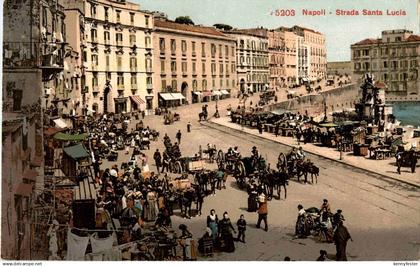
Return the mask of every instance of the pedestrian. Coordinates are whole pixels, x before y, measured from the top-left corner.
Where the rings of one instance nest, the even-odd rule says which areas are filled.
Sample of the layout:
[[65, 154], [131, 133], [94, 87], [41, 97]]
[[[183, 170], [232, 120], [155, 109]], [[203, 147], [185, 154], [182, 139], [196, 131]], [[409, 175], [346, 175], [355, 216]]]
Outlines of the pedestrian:
[[190, 122], [188, 122], [187, 127], [187, 132], [190, 133], [191, 131], [191, 126], [192, 126]]
[[259, 134], [262, 134], [263, 132], [263, 126], [261, 122], [258, 122], [257, 126], [258, 128]]
[[182, 134], [180, 130], [179, 129], [176, 135], [176, 140], [177, 138], [179, 145], [181, 142], [181, 138]]
[[277, 138], [279, 134], [279, 130], [280, 124], [278, 123], [276, 123], [275, 128], [275, 135]]
[[[159, 170], [160, 172], [159, 168], [161, 167], [162, 163], [162, 159], [161, 155], [158, 148], [157, 150], [156, 148], [156, 150], [153, 156], [158, 173], [160, 173]], [[162, 170], [163, 172], [163, 169]]]
[[160, 172], [164, 173], [165, 171], [166, 168], [166, 171], [169, 171], [169, 160], [170, 160], [169, 156], [165, 150], [163, 153], [162, 167], [162, 171]]
[[198, 189], [197, 191], [196, 204], [196, 208], [199, 216], [201, 216], [202, 212], [202, 206], [204, 201], [204, 197], [205, 197], [204, 193], [202, 189]]
[[233, 226], [231, 222], [227, 212], [224, 212], [223, 217], [223, 219], [219, 221], [219, 234], [223, 243], [221, 250], [227, 252], [233, 252], [235, 251], [235, 247], [234, 242], [232, 231], [236, 234], [236, 231]]
[[258, 219], [257, 226], [255, 227], [260, 228], [261, 222], [262, 221], [264, 221], [265, 225], [265, 231], [268, 231], [267, 214], [268, 216], [268, 206], [267, 199], [264, 193], [261, 193], [258, 200], [259, 200]]
[[245, 237], [246, 225], [246, 221], [243, 214], [241, 214], [240, 217], [237, 222], [238, 229], [238, 233], [237, 240], [242, 242], [245, 243]]
[[336, 246], [336, 260], [339, 261], [347, 261], [346, 253], [346, 249], [347, 243], [349, 239], [353, 241], [347, 229], [343, 224], [343, 221], [340, 221], [334, 233], [334, 242]]
[[212, 233], [213, 242], [214, 240], [215, 242], [218, 235], [218, 226], [219, 220], [217, 215], [214, 209], [212, 209], [207, 217], [207, 227], [211, 229]]
[[141, 111], [142, 118], [144, 121], [145, 115], [145, 111], [143, 111], [145, 110]]

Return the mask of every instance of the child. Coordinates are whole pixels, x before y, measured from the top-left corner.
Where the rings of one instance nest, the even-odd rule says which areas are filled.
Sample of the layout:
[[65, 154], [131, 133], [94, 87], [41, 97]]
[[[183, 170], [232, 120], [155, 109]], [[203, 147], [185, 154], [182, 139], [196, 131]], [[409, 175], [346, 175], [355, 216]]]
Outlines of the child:
[[246, 224], [246, 220], [244, 218], [244, 214], [240, 215], [240, 220], [239, 218], [237, 222], [238, 230], [238, 235], [237, 240], [242, 242], [245, 243], [245, 238]]

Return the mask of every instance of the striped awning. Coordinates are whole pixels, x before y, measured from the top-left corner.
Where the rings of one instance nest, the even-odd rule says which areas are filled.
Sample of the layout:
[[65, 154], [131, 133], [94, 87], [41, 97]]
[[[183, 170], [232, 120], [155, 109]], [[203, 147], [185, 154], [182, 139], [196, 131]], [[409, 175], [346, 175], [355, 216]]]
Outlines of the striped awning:
[[132, 95], [134, 96], [130, 96], [130, 99], [139, 106], [143, 104], [145, 104], [145, 102], [142, 98], [141, 100], [141, 97], [137, 95]]
[[202, 93], [204, 98], [205, 97], [212, 96], [212, 92], [208, 91], [203, 91]]

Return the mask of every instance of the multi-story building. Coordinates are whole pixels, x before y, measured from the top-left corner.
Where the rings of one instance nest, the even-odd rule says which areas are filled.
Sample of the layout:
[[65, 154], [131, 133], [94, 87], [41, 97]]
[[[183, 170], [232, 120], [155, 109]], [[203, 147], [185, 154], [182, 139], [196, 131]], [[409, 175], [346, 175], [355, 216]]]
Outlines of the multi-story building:
[[99, 0], [95, 1], [81, 0], [65, 0], [64, 6], [69, 14], [74, 9], [72, 19], [78, 26], [67, 37], [73, 48], [80, 51], [83, 67], [81, 74], [82, 98], [81, 103], [87, 112], [91, 111], [100, 113], [115, 112], [113, 113], [129, 112], [139, 110], [153, 110], [153, 101], [152, 58], [153, 52], [152, 41], [153, 15], [145, 11], [141, 11], [139, 5], [121, 0]]
[[289, 29], [294, 32], [298, 37], [298, 45], [297, 49], [298, 53], [298, 77], [300, 82], [304, 81], [307, 79], [310, 81], [315, 81], [323, 79], [326, 77], [326, 68], [327, 64], [326, 53], [326, 44], [325, 37], [322, 33], [306, 28], [298, 26], [295, 26]]
[[286, 84], [289, 86], [293, 86], [299, 84], [298, 75], [298, 57], [297, 53], [298, 47], [298, 38], [295, 33], [286, 28], [281, 27], [280, 30], [284, 31], [285, 49], [285, 68]]
[[33, 225], [32, 215], [36, 195], [41, 193], [44, 185], [43, 160], [43, 115], [47, 96], [44, 89], [56, 83], [63, 69], [64, 45], [63, 32], [65, 32], [63, 7], [56, 0], [46, 1], [14, 1], [9, 0], [4, 1], [3, 18], [3, 108], [2, 118], [3, 122], [2, 173], [2, 218], [1, 247], [2, 259], [31, 259], [31, 244], [34, 240], [31, 235], [35, 236], [31, 229]]
[[155, 48], [154, 63], [154, 73], [155, 87], [160, 89], [157, 102], [161, 106], [169, 106], [182, 103], [182, 101], [190, 103], [206, 101], [213, 99], [217, 99], [224, 94], [232, 94], [236, 93], [236, 83], [237, 81], [235, 63], [236, 54], [235, 47], [235, 39], [234, 39], [211, 27], [197, 26], [176, 23], [160, 16], [155, 18], [155, 27], [153, 35], [153, 45]]
[[241, 92], [251, 91], [255, 92], [260, 91], [268, 87], [269, 83], [269, 77], [270, 73], [269, 68], [269, 63], [268, 38], [266, 29], [258, 28], [256, 29], [236, 29], [224, 32], [236, 39], [236, 57], [238, 81], [239, 87]]
[[354, 80], [360, 82], [364, 75], [368, 73], [373, 74], [375, 81], [386, 83], [386, 100], [391, 101], [404, 101], [408, 100], [416, 101], [420, 100], [419, 94], [420, 86], [419, 68], [420, 54], [420, 35], [414, 35], [412, 31], [406, 30], [389, 30], [383, 31], [380, 39], [366, 39], [351, 45], [351, 52], [353, 75]]
[[351, 61], [337, 61], [335, 62], [327, 62], [327, 75], [346, 75], [344, 74], [351, 75], [352, 73], [352, 66]]
[[276, 30], [270, 30], [267, 32], [268, 36], [269, 62], [270, 78], [269, 79], [270, 83], [269, 87], [276, 90], [276, 91], [286, 86], [286, 78], [285, 53], [286, 51], [284, 35], [285, 35], [284, 31]]

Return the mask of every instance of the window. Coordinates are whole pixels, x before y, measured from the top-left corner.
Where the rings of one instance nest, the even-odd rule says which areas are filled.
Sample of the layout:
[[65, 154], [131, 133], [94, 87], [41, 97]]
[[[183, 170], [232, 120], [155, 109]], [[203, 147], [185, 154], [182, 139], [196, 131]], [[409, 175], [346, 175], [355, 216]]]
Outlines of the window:
[[108, 7], [104, 7], [105, 21], [108, 21], [109, 17], [109, 13], [108, 12], [109, 8]]
[[92, 42], [96, 42], [97, 40], [97, 30], [95, 29], [91, 29], [91, 40]]
[[203, 80], [202, 83], [202, 89], [203, 91], [207, 91], [207, 80]]
[[146, 70], [149, 72], [151, 72], [152, 64], [152, 60], [149, 58], [148, 57], [145, 61]]
[[117, 73], [117, 85], [119, 86], [124, 85], [124, 80], [123, 73]]
[[110, 32], [108, 31], [104, 31], [104, 40], [106, 44], [109, 43], [110, 37]]
[[212, 88], [215, 89], [215, 83], [216, 83], [214, 78], [213, 80], [212, 78]]
[[145, 16], [145, 24], [146, 28], [149, 27], [149, 16]]
[[183, 74], [186, 74], [187, 70], [187, 62], [182, 62], [182, 70]]
[[177, 90], [177, 81], [176, 80], [172, 80], [172, 85], [171, 83], [172, 91], [172, 92], [176, 92]]
[[165, 40], [164, 38], [160, 38], [159, 41], [159, 45], [161, 53], [164, 53], [165, 49]]
[[97, 73], [93, 73], [92, 80], [92, 88], [96, 88], [98, 85], [98, 75]]
[[182, 53], [184, 56], [187, 51], [187, 44], [185, 40], [182, 40], [181, 47]]
[[121, 33], [116, 33], [116, 39], [117, 45], [122, 45], [123, 39], [123, 34]]
[[192, 69], [194, 75], [196, 72], [196, 62], [193, 62], [192, 65]]
[[211, 71], [212, 75], [215, 75], [216, 73], [216, 64], [215, 63], [211, 63]]
[[192, 84], [194, 92], [197, 88], [197, 80], [193, 80]]
[[222, 47], [224, 46], [220, 45], [219, 46], [219, 58], [222, 58]]
[[116, 22], [119, 23], [120, 23], [121, 17], [121, 11], [120, 10], [116, 10]]
[[117, 56], [117, 67], [120, 68], [122, 67], [122, 56]]
[[91, 12], [91, 15], [93, 18], [96, 17], [96, 5], [92, 3], [91, 4], [91, 10], [90, 8]]
[[220, 75], [223, 75], [223, 63], [220, 63], [219, 67]]
[[137, 59], [135, 57], [131, 57], [130, 60], [130, 69], [132, 70], [136, 70], [137, 68]]
[[202, 57], [205, 57], [206, 56], [205, 49], [205, 43], [203, 42], [201, 43]]
[[196, 50], [196, 43], [194, 42], [191, 43], [192, 47], [192, 55], [195, 56]]
[[220, 88], [224, 87], [223, 86], [223, 79], [220, 79]]
[[130, 46], [132, 46], [136, 44], [136, 35], [134, 34], [130, 34], [129, 38], [130, 42]]
[[21, 90], [13, 90], [13, 111], [19, 111], [21, 110], [21, 106], [23, 94], [23, 91]]
[[214, 57], [215, 57], [216, 51], [216, 45], [215, 44], [211, 44], [211, 56]]
[[151, 46], [151, 38], [149, 37], [145, 37], [145, 44], [146, 48], [150, 48]]
[[226, 86], [228, 89], [229, 85], [229, 81], [230, 80], [226, 79]]
[[135, 13], [130, 12], [130, 21], [131, 25], [134, 25], [135, 17]]
[[206, 64], [204, 61], [202, 64], [202, 74], [205, 75], [206, 71]]
[[228, 58], [229, 54], [229, 48], [226, 44], [225, 46], [225, 58]]
[[106, 55], [105, 60], [106, 58], [106, 66], [109, 67], [110, 59], [109, 55]]
[[91, 60], [93, 65], [98, 66], [98, 55], [94, 54], [91, 55]]
[[162, 80], [161, 83], [161, 88], [163, 92], [166, 92], [166, 80]]
[[135, 74], [131, 74], [131, 80], [130, 78], [131, 82], [132, 88], [135, 87], [136, 87], [137, 83], [137, 75]]
[[171, 50], [172, 54], [175, 54], [176, 50], [176, 40], [175, 39], [171, 39]]
[[226, 74], [228, 77], [229, 73], [229, 65], [230, 64], [226, 63]]
[[387, 61], [383, 61], [383, 67], [386, 68], [388, 67]]
[[172, 61], [171, 64], [171, 71], [172, 73], [176, 73], [176, 61]]
[[161, 72], [164, 73], [165, 71], [165, 60], [161, 60], [160, 63], [161, 61]]

